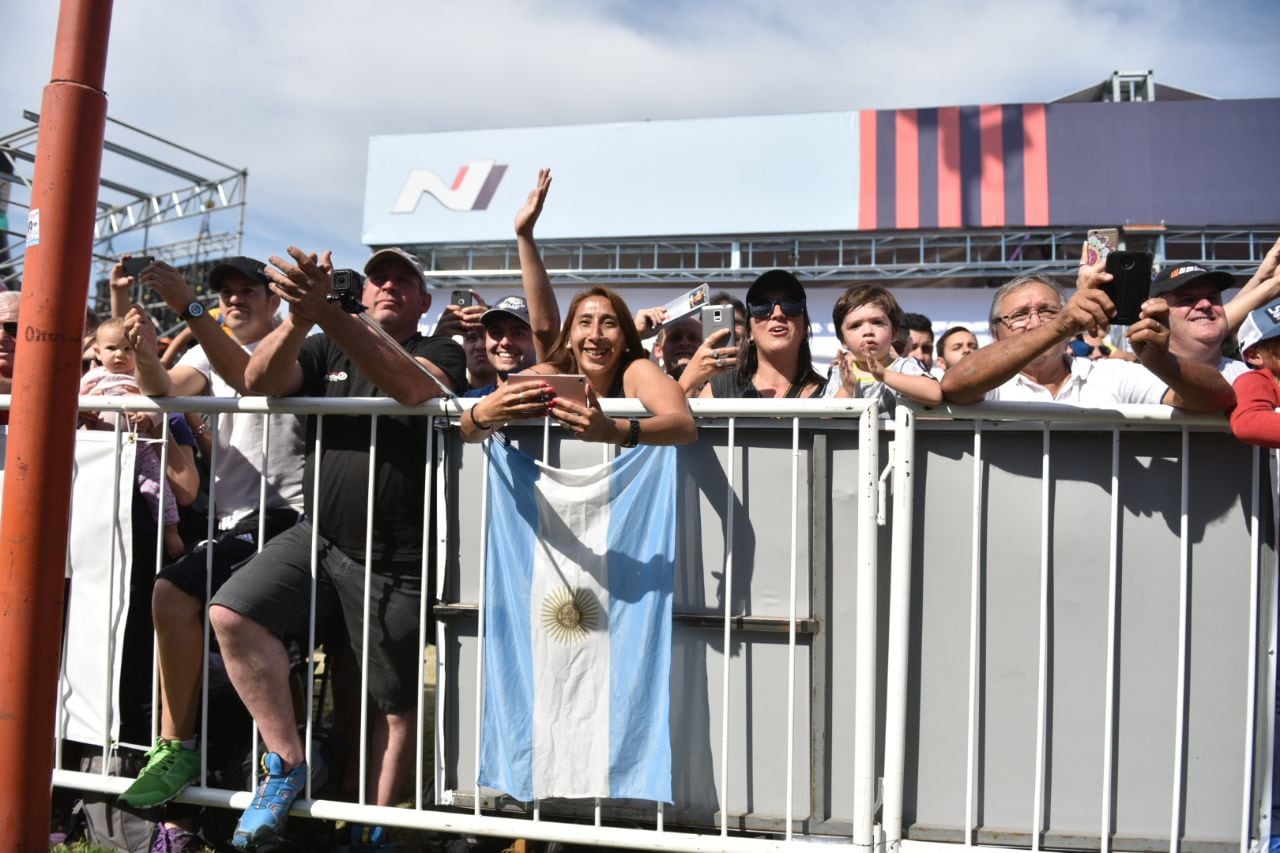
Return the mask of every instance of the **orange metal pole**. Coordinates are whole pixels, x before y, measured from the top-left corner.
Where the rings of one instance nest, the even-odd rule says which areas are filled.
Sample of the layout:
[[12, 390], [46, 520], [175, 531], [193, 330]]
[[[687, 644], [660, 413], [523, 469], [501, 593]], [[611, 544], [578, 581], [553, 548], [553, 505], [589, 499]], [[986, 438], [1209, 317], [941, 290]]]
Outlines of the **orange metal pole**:
[[51, 80], [43, 94], [14, 370], [0, 533], [0, 828], [0, 850], [47, 850], [56, 696], [80, 360], [107, 103], [103, 87], [112, 5], [111, 0], [61, 0]]

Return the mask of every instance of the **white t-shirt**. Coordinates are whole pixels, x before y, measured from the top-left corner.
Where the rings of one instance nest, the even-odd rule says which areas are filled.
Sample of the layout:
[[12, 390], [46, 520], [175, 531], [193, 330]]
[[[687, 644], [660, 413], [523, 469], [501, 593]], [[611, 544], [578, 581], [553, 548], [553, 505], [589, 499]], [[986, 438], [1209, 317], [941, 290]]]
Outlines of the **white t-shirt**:
[[1127, 404], [1160, 404], [1168, 388], [1165, 382], [1138, 363], [1115, 359], [1104, 359], [1093, 361], [1087, 358], [1071, 357], [1070, 375], [1055, 397], [1048, 389], [1020, 373], [1002, 385], [987, 392], [984, 400], [1010, 402], [1060, 403], [1087, 407], [1103, 407]]
[[[895, 403], [902, 395], [890, 388], [881, 381], [871, 381], [870, 374], [860, 376], [856, 396], [860, 398], [880, 398], [881, 410], [884, 414], [893, 412]], [[919, 360], [911, 356], [898, 356], [885, 370], [913, 376], [932, 376]], [[838, 367], [833, 367], [821, 396], [825, 398], [833, 398], [843, 384]]]
[[[259, 508], [264, 416], [257, 414], [225, 413], [219, 416], [215, 500], [221, 530], [229, 529]], [[265, 510], [290, 509], [301, 512], [303, 508], [303, 463], [305, 431], [303, 418], [295, 415], [270, 415], [267, 484]], [[214, 397], [231, 398], [239, 396], [212, 367], [202, 347], [196, 346], [183, 355], [177, 365], [195, 369], [209, 379], [211, 392]], [[255, 342], [242, 348], [250, 354], [257, 347]]]
[[1218, 363], [1217, 368], [1221, 375], [1225, 378], [1228, 383], [1233, 384], [1235, 379], [1244, 373], [1251, 369], [1245, 362], [1224, 357]]

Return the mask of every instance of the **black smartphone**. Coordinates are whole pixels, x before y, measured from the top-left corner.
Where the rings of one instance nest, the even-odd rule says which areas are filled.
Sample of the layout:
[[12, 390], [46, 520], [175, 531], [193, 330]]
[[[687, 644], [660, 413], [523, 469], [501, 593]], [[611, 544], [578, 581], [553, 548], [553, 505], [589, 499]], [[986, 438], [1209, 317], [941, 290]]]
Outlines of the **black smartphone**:
[[1145, 252], [1111, 251], [1106, 257], [1105, 271], [1113, 276], [1113, 280], [1103, 287], [1115, 306], [1117, 312], [1111, 319], [1111, 324], [1127, 326], [1136, 323], [1139, 318], [1142, 304], [1149, 298], [1153, 255]]
[[726, 329], [730, 332], [728, 338], [717, 343], [717, 347], [737, 347], [735, 318], [733, 305], [704, 305], [701, 309], [701, 319], [704, 342], [713, 333], [721, 329]]
[[153, 256], [138, 256], [131, 257], [123, 262], [125, 274], [136, 279], [144, 269], [154, 263], [155, 259]]
[[472, 293], [467, 290], [453, 290], [451, 296], [451, 304], [463, 307], [468, 307], [474, 305], [474, 298]]

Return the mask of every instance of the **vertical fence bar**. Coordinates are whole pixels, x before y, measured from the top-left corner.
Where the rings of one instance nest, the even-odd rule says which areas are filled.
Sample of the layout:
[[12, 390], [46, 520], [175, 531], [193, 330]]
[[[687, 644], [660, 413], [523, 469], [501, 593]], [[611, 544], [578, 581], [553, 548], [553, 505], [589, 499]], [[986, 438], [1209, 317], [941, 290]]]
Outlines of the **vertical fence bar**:
[[725, 558], [724, 572], [725, 584], [724, 615], [723, 623], [721, 737], [721, 784], [720, 799], [721, 819], [720, 835], [727, 838], [729, 799], [729, 697], [731, 650], [731, 631], [733, 584], [733, 563], [735, 480], [734, 461], [736, 418], [730, 416], [728, 424], [726, 463], [726, 507], [724, 540]]
[[119, 520], [121, 471], [122, 467], [122, 429], [123, 413], [117, 413], [114, 431], [115, 438], [113, 455], [114, 473], [112, 496], [112, 533], [108, 580], [108, 594], [105, 599], [107, 617], [105, 623], [107, 634], [105, 646], [107, 650], [107, 664], [104, 668], [104, 698], [106, 705], [103, 716], [104, 722], [102, 749], [101, 776], [105, 777], [109, 775], [112, 737], [111, 733], [113, 716], [113, 673], [116, 642], [114, 634], [116, 598], [116, 572], [117, 566], [116, 555], [121, 526]]
[[900, 401], [896, 407], [892, 457], [893, 491], [892, 547], [887, 639], [888, 643], [885, 694], [885, 734], [883, 784], [882, 824], [887, 844], [896, 846], [901, 840], [905, 769], [906, 715], [910, 633], [910, 612], [913, 556], [912, 543], [914, 516], [914, 437], [915, 413]]
[[[444, 620], [436, 620], [436, 683], [434, 720], [435, 734], [435, 755], [433, 763], [434, 779], [434, 799], [439, 802], [445, 783], [443, 760], [445, 755], [444, 700], [448, 685], [448, 670], [444, 652], [447, 640]], [[446, 499], [446, 479], [443, 466], [439, 466], [435, 489], [437, 534], [436, 539], [436, 601], [444, 601], [446, 577], [446, 556], [448, 552], [449, 510]], [[436, 450], [437, 464], [443, 459], [443, 452]]]
[[1246, 657], [1246, 720], [1244, 728], [1244, 750], [1242, 794], [1241, 836], [1240, 847], [1241, 853], [1250, 853], [1253, 784], [1256, 699], [1258, 630], [1259, 584], [1260, 561], [1259, 554], [1261, 536], [1258, 510], [1260, 499], [1260, 447], [1254, 446], [1251, 450], [1250, 523], [1249, 610]]
[[[203, 648], [204, 652], [201, 663], [201, 713], [199, 742], [201, 785], [206, 783], [208, 768], [207, 763], [209, 680], [209, 657], [211, 630], [209, 615], [209, 603], [212, 597], [213, 551], [211, 544], [216, 533], [216, 494], [217, 467], [220, 461], [218, 449], [219, 437], [218, 417], [212, 417], [210, 425], [210, 449], [208, 491], [208, 504], [206, 512], [205, 595], [202, 613]], [[255, 721], [252, 735], [254, 752], [252, 763], [256, 779], [257, 758], [256, 754], [257, 732]]]
[[366, 503], [366, 524], [362, 630], [361, 681], [360, 727], [358, 802], [362, 805], [366, 804], [368, 763], [368, 698], [369, 618], [371, 591], [372, 552], [374, 501], [377, 466], [377, 433], [378, 415], [370, 415], [369, 462]]
[[[169, 454], [169, 441], [170, 427], [167, 413], [162, 413], [160, 464], [161, 476], [158, 495], [158, 514], [154, 569], [154, 574], [158, 576], [163, 566], [165, 557], [163, 511], [164, 501], [169, 483], [167, 473]], [[152, 722], [152, 743], [158, 738], [161, 732], [160, 685], [158, 655], [158, 641], [153, 625], [151, 696]]]
[[[1278, 617], [1280, 589], [1274, 570], [1269, 569], [1267, 575], [1269, 582], [1266, 597], [1262, 607], [1265, 617], [1267, 643], [1265, 651], [1266, 666], [1263, 668], [1261, 690], [1263, 696], [1275, 697], [1275, 688]], [[1262, 777], [1263, 790], [1260, 799], [1259, 846], [1263, 850], [1269, 849], [1272, 833], [1273, 772], [1263, 772]], [[1269, 757], [1273, 755], [1276, 715], [1273, 700], [1266, 704], [1263, 722], [1263, 742], [1260, 746], [1260, 754]], [[1272, 507], [1272, 517], [1275, 518], [1275, 507]]]
[[981, 554], [983, 469], [982, 464], [982, 430], [980, 421], [974, 421], [974, 461], [971, 560], [969, 673], [965, 814], [964, 823], [966, 848], [973, 845], [976, 828], [976, 791], [978, 698], [981, 604]]
[[874, 402], [861, 414], [859, 428], [859, 463], [856, 632], [855, 665], [854, 771], [853, 842], [855, 846], [870, 848], [873, 844], [873, 828], [875, 785], [876, 671], [876, 639], [878, 535], [879, 439], [878, 429], [879, 411], [878, 403]]
[[1111, 435], [1112, 450], [1111, 459], [1111, 495], [1106, 643], [1103, 749], [1103, 774], [1100, 787], [1102, 793], [1099, 853], [1110, 853], [1111, 835], [1114, 763], [1113, 746], [1116, 706], [1116, 642], [1118, 625], [1120, 496], [1119, 463], [1120, 433], [1119, 428], [1113, 428]]
[[[266, 535], [266, 512], [267, 506], [270, 427], [270, 414], [262, 414], [262, 448], [259, 489], [257, 553], [262, 552]], [[251, 734], [255, 752], [252, 763], [256, 769], [257, 763], [256, 747], [258, 742], [258, 725], [256, 719], [251, 719]], [[211, 414], [212, 430], [212, 444], [216, 453], [217, 420], [219, 416]], [[309, 729], [313, 708], [308, 700], [307, 711], [307, 725]], [[213, 496], [211, 491], [209, 513], [214, 516]], [[213, 594], [207, 590], [205, 610], [207, 614], [209, 600]], [[207, 565], [210, 575], [212, 562], [210, 553]], [[205, 648], [207, 659], [209, 644], [206, 636]], [[309, 743], [305, 756], [310, 761]], [[315, 650], [308, 651], [309, 658]], [[202, 737], [202, 762], [204, 741]], [[211, 481], [217, 479], [211, 474]]]
[[434, 417], [428, 416], [424, 468], [424, 500], [422, 526], [418, 651], [417, 686], [418, 691], [415, 739], [414, 808], [422, 810], [423, 757], [425, 713], [425, 689], [428, 601], [431, 594], [429, 579], [430, 514], [433, 503], [431, 487], [434, 462]]
[[[318, 576], [318, 520], [312, 519], [311, 527], [310, 562], [311, 581], [309, 595], [307, 693], [307, 714], [304, 749], [306, 760], [310, 761], [313, 743], [313, 716], [310, 711], [314, 705], [314, 684], [316, 617], [316, 600]], [[324, 415], [317, 413], [315, 441], [313, 453], [313, 513], [320, 505], [322, 456]], [[309, 799], [313, 798], [312, 779], [315, 767], [309, 767], [305, 796]], [[254, 769], [254, 788], [257, 784], [256, 775], [257, 762], [255, 753]], [[326, 656], [326, 670], [331, 672], [332, 661]]]
[[792, 417], [792, 473], [790, 537], [789, 610], [788, 646], [787, 732], [786, 747], [785, 841], [790, 841], [793, 834], [794, 805], [793, 800], [794, 767], [795, 672], [797, 599], [796, 578], [797, 573], [799, 484], [800, 468], [799, 432], [799, 417]]
[[1032, 842], [1031, 851], [1040, 851], [1044, 812], [1044, 785], [1047, 713], [1049, 592], [1050, 570], [1050, 540], [1052, 529], [1050, 510], [1051, 493], [1050, 466], [1051, 432], [1049, 423], [1045, 421], [1042, 434], [1040, 577], [1039, 604], [1039, 616], [1036, 742]]
[[1173, 769], [1169, 847], [1170, 853], [1177, 853], [1180, 846], [1180, 821], [1183, 803], [1182, 769], [1184, 760], [1187, 646], [1189, 600], [1189, 430], [1184, 426], [1181, 430], [1180, 487], [1179, 577], [1179, 590], [1174, 758]]
[[473, 811], [476, 816], [481, 815], [481, 796], [479, 779], [481, 755], [481, 740], [483, 716], [484, 650], [485, 609], [486, 599], [487, 525], [489, 474], [490, 439], [482, 442], [485, 459], [485, 468], [482, 476], [480, 524], [481, 538], [480, 545], [477, 636], [477, 668], [475, 698], [474, 781], [474, 798]]

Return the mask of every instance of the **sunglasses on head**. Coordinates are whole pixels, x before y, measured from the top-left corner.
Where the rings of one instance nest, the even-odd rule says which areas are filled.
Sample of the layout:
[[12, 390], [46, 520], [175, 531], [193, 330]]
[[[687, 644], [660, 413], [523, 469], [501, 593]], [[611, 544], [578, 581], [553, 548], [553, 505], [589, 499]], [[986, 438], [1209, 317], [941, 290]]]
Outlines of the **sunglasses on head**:
[[780, 307], [784, 315], [788, 317], [798, 317], [804, 312], [806, 303], [804, 299], [798, 300], [775, 299], [760, 303], [748, 303], [748, 309], [752, 319], [763, 320], [771, 316], [775, 306]]

